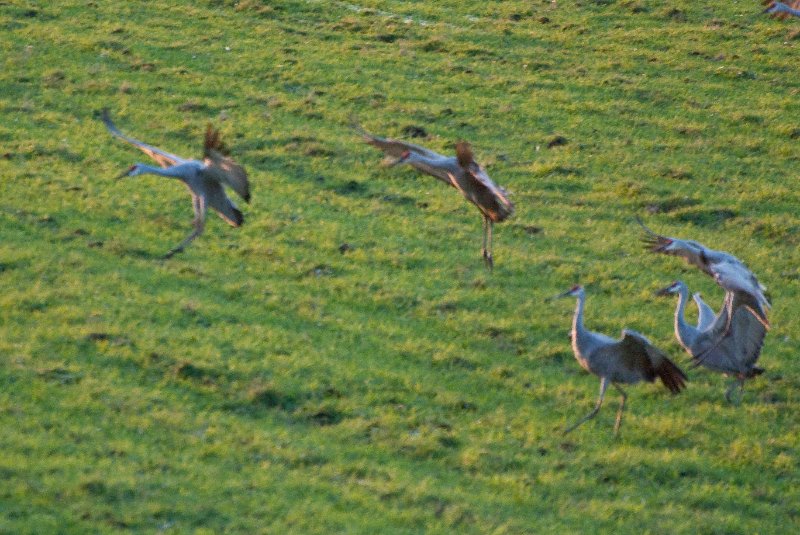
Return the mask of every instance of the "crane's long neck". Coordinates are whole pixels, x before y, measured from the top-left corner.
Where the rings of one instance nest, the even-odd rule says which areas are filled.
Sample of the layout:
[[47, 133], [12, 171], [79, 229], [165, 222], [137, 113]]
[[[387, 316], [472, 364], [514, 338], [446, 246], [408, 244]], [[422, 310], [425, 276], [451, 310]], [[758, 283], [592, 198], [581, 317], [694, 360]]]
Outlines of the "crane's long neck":
[[683, 347], [687, 348], [691, 346], [697, 337], [698, 333], [696, 328], [688, 324], [685, 319], [685, 310], [688, 299], [688, 289], [682, 285], [679, 289], [679, 298], [675, 313], [674, 325], [676, 337]]
[[180, 179], [185, 181], [185, 169], [183, 169], [178, 165], [165, 168], [144, 164], [137, 164], [137, 172], [134, 176], [142, 174], [153, 174], [161, 176]]
[[596, 334], [589, 331], [584, 326], [583, 319], [585, 300], [585, 292], [581, 290], [577, 296], [577, 302], [574, 317], [573, 315], [572, 336], [572, 347], [576, 358], [583, 368], [587, 369], [587, 360], [592, 352], [592, 348], [597, 345]]
[[572, 325], [572, 331], [573, 345], [586, 336], [588, 332], [585, 327], [583, 322], [585, 299], [585, 292], [580, 292], [577, 297], [577, 302]]

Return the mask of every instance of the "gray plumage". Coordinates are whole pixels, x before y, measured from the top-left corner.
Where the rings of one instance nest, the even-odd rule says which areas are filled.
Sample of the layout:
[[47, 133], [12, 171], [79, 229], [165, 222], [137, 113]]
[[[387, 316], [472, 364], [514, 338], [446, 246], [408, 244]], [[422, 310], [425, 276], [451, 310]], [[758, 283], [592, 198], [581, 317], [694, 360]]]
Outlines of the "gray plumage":
[[492, 243], [493, 226], [495, 222], [501, 222], [514, 214], [514, 206], [508, 197], [508, 193], [494, 182], [480, 165], [475, 162], [470, 145], [463, 141], [456, 144], [456, 157], [448, 157], [417, 145], [397, 140], [374, 136], [355, 124], [355, 127], [367, 143], [383, 151], [387, 156], [388, 165], [407, 164], [422, 172], [433, 176], [439, 180], [459, 190], [464, 197], [478, 208], [483, 218], [483, 236], [482, 255], [489, 270], [493, 268]]
[[193, 232], [178, 245], [166, 254], [167, 258], [181, 251], [203, 232], [208, 207], [213, 209], [227, 222], [236, 228], [244, 222], [243, 214], [224, 192], [223, 184], [227, 185], [239, 194], [246, 202], [250, 202], [250, 187], [245, 170], [225, 155], [225, 149], [218, 132], [208, 125], [205, 136], [203, 160], [188, 160], [164, 151], [123, 134], [112, 122], [108, 110], [104, 108], [101, 118], [107, 129], [113, 135], [140, 149], [158, 163], [161, 167], [156, 167], [145, 164], [137, 163], [121, 174], [118, 178], [137, 176], [143, 174], [151, 174], [178, 179], [186, 185], [191, 194], [194, 213]]
[[678, 239], [659, 235], [648, 228], [641, 220], [636, 219], [645, 231], [644, 240], [648, 251], [682, 257], [690, 264], [699, 268], [714, 279], [716, 283], [726, 291], [731, 293], [733, 298], [725, 302], [728, 307], [728, 322], [720, 333], [723, 335], [727, 333], [736, 309], [743, 307], [748, 310], [768, 329], [769, 323], [767, 311], [771, 306], [765, 295], [766, 289], [758, 280], [751, 270], [739, 259], [728, 253], [711, 249], [695, 241]]
[[[727, 302], [736, 298], [732, 292], [726, 293], [725, 302], [711, 324], [704, 328], [689, 326], [684, 317], [685, 306], [688, 300], [688, 289], [683, 281], [676, 281], [672, 284], [656, 293], [660, 295], [678, 294], [679, 298], [676, 308], [674, 324], [676, 338], [696, 364], [735, 378], [724, 394], [729, 402], [733, 391], [737, 387], [742, 391], [745, 380], [763, 373], [763, 369], [755, 366], [761, 352], [766, 332], [764, 325], [747, 309], [734, 307]], [[729, 320], [728, 316], [729, 310], [734, 310], [734, 317]]]
[[585, 298], [585, 292], [582, 286], [577, 285], [554, 298], [577, 297], [577, 303], [572, 325], [571, 335], [573, 352], [576, 359], [583, 369], [601, 378], [600, 393], [594, 409], [587, 415], [565, 430], [565, 435], [596, 415], [601, 407], [607, 387], [612, 384], [622, 395], [622, 401], [616, 417], [614, 432], [618, 434], [627, 395], [618, 383], [633, 384], [643, 381], [652, 382], [657, 378], [675, 395], [685, 387], [686, 376], [668, 357], [665, 352], [656, 347], [645, 337], [639, 333], [628, 329], [623, 330], [621, 339], [617, 340], [603, 334], [590, 331], [585, 328], [583, 321]]

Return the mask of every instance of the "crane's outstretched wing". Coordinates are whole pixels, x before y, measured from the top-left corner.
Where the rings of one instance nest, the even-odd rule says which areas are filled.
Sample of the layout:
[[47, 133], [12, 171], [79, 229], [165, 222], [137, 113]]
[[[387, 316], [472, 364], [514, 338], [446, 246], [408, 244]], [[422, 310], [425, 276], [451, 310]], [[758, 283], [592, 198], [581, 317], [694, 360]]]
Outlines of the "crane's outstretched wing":
[[[759, 357], [767, 329], [749, 307], [742, 306], [734, 293], [728, 291], [723, 309], [718, 319], [709, 331], [703, 343], [698, 347], [698, 351], [694, 356], [695, 365], [705, 365], [712, 368], [725, 370], [731, 373], [748, 373]], [[731, 320], [727, 321], [728, 311], [732, 311]]]
[[249, 183], [246, 171], [226, 155], [227, 150], [220, 137], [219, 131], [214, 129], [209, 123], [206, 131], [204, 145], [204, 162], [206, 166], [204, 173], [220, 182], [227, 184], [248, 203], [251, 197]]
[[406, 151], [414, 152], [428, 158], [434, 159], [439, 158], [445, 158], [445, 156], [418, 145], [393, 139], [375, 136], [364, 130], [361, 126], [354, 122], [352, 126], [354, 130], [360, 134], [367, 143], [381, 150], [388, 156], [401, 159]]
[[727, 291], [732, 292], [736, 298], [732, 301], [733, 311], [740, 306], [747, 306], [756, 315], [766, 328], [770, 328], [766, 312], [771, 307], [764, 293], [766, 288], [758, 282], [755, 276], [744, 264], [734, 257], [731, 256], [724, 261], [711, 264], [710, 268], [716, 282]]
[[645, 380], [652, 382], [657, 377], [661, 380], [665, 387], [673, 393], [679, 393], [684, 387], [688, 377], [671, 361], [666, 353], [655, 346], [644, 335], [629, 329], [624, 329], [622, 333], [622, 339], [615, 343], [605, 347], [600, 351], [609, 351], [618, 357], [618, 361], [623, 368], [633, 375], [640, 373]]
[[219, 182], [214, 181], [210, 183], [206, 189], [206, 203], [213, 209], [228, 223], [234, 227], [242, 226], [244, 220], [243, 214], [227, 196], [223, 187]]
[[784, 20], [792, 16], [800, 16], [800, 0], [788, 0], [785, 2], [777, 2], [773, 0], [762, 0], [762, 5], [766, 5], [768, 7], [762, 12], [769, 13], [771, 18]]
[[659, 253], [682, 257], [689, 263], [698, 267], [706, 273], [711, 274], [708, 270], [706, 264], [707, 263], [706, 252], [710, 251], [701, 244], [691, 240], [684, 240], [663, 236], [656, 233], [647, 227], [639, 217], [636, 217], [636, 221], [643, 229], [646, 232], [642, 239], [649, 251]]
[[108, 108], [103, 108], [101, 119], [111, 134], [137, 147], [154, 160], [164, 168], [183, 163], [189, 161], [173, 154], [169, 153], [125, 135], [114, 125], [110, 117]]
[[647, 338], [636, 331], [625, 329], [622, 332], [622, 338], [611, 345], [607, 346], [608, 350], [619, 355], [619, 361], [622, 367], [632, 372], [639, 370], [643, 372], [645, 377], [648, 381], [652, 381], [655, 377], [654, 365], [647, 348], [652, 345]]
[[760, 284], [754, 274], [739, 259], [728, 253], [710, 249], [697, 242], [689, 240], [680, 240], [659, 235], [650, 230], [637, 216], [637, 221], [645, 231], [644, 241], [652, 252], [662, 253], [683, 256], [689, 263], [698, 267], [707, 274], [713, 277], [719, 286], [728, 291], [737, 294], [746, 294], [750, 299], [743, 295], [738, 295], [739, 304], [749, 306], [767, 328], [769, 327], [766, 311], [770, 305], [764, 293], [767, 289]]
[[698, 308], [698, 314], [697, 329], [700, 331], [704, 331], [711, 327], [716, 319], [717, 316], [713, 309], [703, 300], [699, 292], [694, 292], [692, 296]]
[[474, 160], [473, 154], [468, 143], [462, 141], [456, 144], [456, 152], [459, 165], [470, 180], [470, 191], [465, 191], [453, 177], [451, 177], [452, 184], [461, 191], [463, 195], [469, 199], [488, 217], [495, 222], [502, 221], [514, 214], [514, 204], [509, 200], [507, 191], [493, 182], [485, 171]]
[[730, 330], [728, 334], [720, 344], [720, 348], [732, 357], [737, 365], [738, 371], [747, 372], [752, 368], [760, 355], [767, 330], [762, 323], [747, 310], [741, 308], [735, 311]]
[[727, 291], [722, 311], [711, 328], [706, 331], [707, 337], [693, 356], [695, 365], [704, 364], [707, 359], [720, 360], [720, 352], [724, 357], [730, 370], [736, 372], [741, 371], [742, 362], [754, 362], [758, 358], [763, 340], [769, 325], [756, 311], [757, 304], [750, 295], [744, 292], [735, 292]]

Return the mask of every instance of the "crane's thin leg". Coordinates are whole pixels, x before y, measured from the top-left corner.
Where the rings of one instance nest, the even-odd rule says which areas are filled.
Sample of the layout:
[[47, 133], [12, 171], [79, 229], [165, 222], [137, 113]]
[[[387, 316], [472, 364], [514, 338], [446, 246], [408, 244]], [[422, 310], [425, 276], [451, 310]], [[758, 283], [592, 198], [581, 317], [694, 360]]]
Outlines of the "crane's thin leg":
[[487, 220], [484, 216], [482, 223], [483, 239], [481, 253], [485, 262], [487, 255], [487, 239], [488, 235], [487, 228]]
[[493, 269], [492, 246], [493, 223], [489, 218], [484, 216], [483, 225], [484, 234], [483, 241], [482, 253], [486, 266], [490, 271]]
[[[738, 405], [741, 401], [743, 397], [743, 393], [744, 379], [738, 378], [730, 384], [725, 393], [725, 397], [728, 402], [732, 404]], [[737, 387], [738, 385], [739, 394], [735, 400], [735, 402], [731, 397], [733, 392]]]
[[600, 384], [600, 392], [599, 397], [593, 410], [574, 424], [564, 430], [563, 434], [565, 435], [590, 419], [594, 418], [601, 408], [605, 393], [610, 382], [608, 379], [603, 377]]
[[195, 216], [193, 221], [194, 231], [188, 236], [177, 246], [169, 251], [164, 258], [166, 259], [170, 258], [177, 253], [183, 251], [185, 247], [201, 234], [203, 233], [206, 214], [206, 207], [204, 198], [197, 196], [193, 196], [193, 205]]
[[625, 391], [621, 387], [615, 383], [612, 385], [621, 393], [622, 397], [621, 403], [617, 413], [615, 422], [614, 431], [615, 436], [618, 435], [622, 420], [623, 413], [625, 406], [627, 395]]

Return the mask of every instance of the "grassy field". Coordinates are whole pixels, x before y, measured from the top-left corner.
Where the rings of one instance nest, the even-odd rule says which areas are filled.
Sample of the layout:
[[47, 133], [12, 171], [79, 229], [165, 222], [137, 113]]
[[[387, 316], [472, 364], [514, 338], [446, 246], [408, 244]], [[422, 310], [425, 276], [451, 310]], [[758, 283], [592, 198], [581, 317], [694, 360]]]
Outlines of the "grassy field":
[[[798, 21], [777, 22], [761, 16], [759, 2], [621, 1], [522, 1], [277, 0], [136, 2], [0, 1], [0, 533], [629, 533], [791, 533], [800, 530], [798, 459], [800, 276], [798, 40]], [[612, 392], [598, 417], [565, 438], [559, 431], [592, 408], [600, 381], [579, 369], [566, 339], [574, 303], [543, 299], [580, 282], [587, 286], [587, 327], [614, 335], [626, 326], [642, 331], [685, 366], [687, 358], [672, 336], [673, 299], [655, 298], [652, 292], [679, 277], [718, 308], [723, 295], [711, 279], [677, 259], [644, 253], [635, 214], [664, 234], [692, 238], [741, 257], [771, 291], [773, 324], [760, 361], [767, 373], [748, 383], [740, 406], [725, 403], [723, 376], [691, 369], [689, 389], [673, 398], [659, 385], [633, 385], [620, 438], [611, 433], [618, 399]], [[108, 105], [120, 129], [179, 155], [198, 156], [206, 122], [217, 124], [253, 182], [253, 199], [238, 230], [211, 214], [204, 234], [180, 256], [159, 259], [191, 230], [191, 203], [183, 186], [157, 177], [111, 178], [145, 155], [109, 136], [95, 113]], [[512, 192], [518, 214], [495, 228], [495, 271], [487, 273], [480, 258], [480, 217], [455, 191], [406, 167], [382, 168], [379, 155], [349, 128], [352, 116], [376, 134], [403, 137], [416, 126], [428, 134], [416, 141], [443, 152], [467, 138], [493, 178]]]

